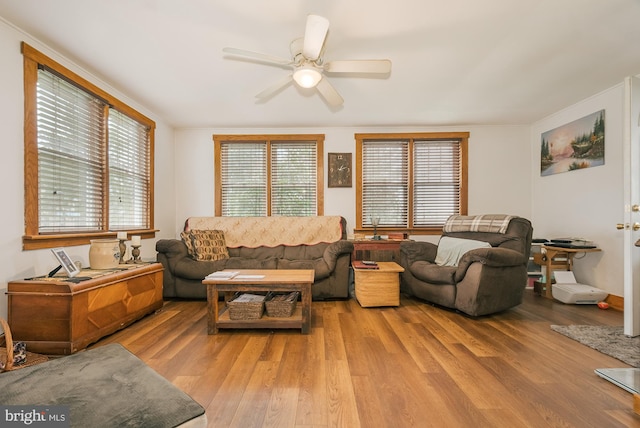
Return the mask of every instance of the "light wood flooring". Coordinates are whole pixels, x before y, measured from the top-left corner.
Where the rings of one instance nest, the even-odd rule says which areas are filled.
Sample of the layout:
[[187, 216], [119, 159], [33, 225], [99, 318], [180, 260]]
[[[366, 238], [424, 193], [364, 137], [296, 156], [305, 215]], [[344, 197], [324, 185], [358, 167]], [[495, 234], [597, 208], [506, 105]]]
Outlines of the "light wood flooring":
[[162, 310], [95, 344], [93, 348], [118, 341], [178, 387], [190, 395], [206, 409], [209, 427], [366, 427], [640, 427], [640, 416], [633, 412], [632, 395], [595, 375], [595, 368], [629, 366], [552, 331], [550, 324], [587, 324], [622, 325], [622, 312], [600, 310], [594, 305], [566, 305], [537, 296], [527, 290], [524, 303], [517, 308], [492, 316], [474, 319], [403, 296], [398, 308], [361, 308], [355, 300], [312, 302], [312, 333], [303, 336], [298, 330], [225, 330], [214, 336], [207, 335], [206, 301], [167, 301]]

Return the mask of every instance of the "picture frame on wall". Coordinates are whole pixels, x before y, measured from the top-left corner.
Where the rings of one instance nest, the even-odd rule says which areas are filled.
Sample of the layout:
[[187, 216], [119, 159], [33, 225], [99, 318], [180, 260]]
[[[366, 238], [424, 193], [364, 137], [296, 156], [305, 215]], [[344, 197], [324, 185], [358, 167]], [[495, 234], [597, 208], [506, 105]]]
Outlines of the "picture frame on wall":
[[352, 153], [328, 153], [328, 188], [343, 187], [352, 187]]
[[604, 165], [605, 159], [605, 110], [603, 109], [541, 134], [540, 170], [541, 176], [547, 176], [559, 173], [579, 170]]

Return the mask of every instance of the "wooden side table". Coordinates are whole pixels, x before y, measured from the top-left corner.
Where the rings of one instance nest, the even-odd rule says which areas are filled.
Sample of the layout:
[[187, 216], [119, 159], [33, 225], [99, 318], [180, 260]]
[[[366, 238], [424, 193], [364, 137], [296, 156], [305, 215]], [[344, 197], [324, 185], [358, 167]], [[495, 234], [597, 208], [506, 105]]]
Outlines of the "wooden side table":
[[556, 247], [543, 244], [541, 253], [535, 254], [534, 262], [545, 267], [545, 290], [541, 290], [541, 295], [548, 298], [552, 299], [552, 272], [555, 270], [560, 270], [573, 271], [573, 260], [576, 254], [581, 253], [597, 252], [602, 251], [598, 248], [572, 248]]
[[125, 327], [146, 315], [162, 307], [163, 266], [159, 263], [137, 265], [123, 265], [118, 269], [100, 271], [94, 270], [82, 270], [78, 276], [88, 276], [92, 278], [77, 283], [69, 282], [67, 277], [39, 278], [9, 282], [7, 290], [8, 300], [8, 322], [11, 328], [14, 340], [26, 342], [28, 350], [44, 354], [71, 354], [85, 348], [101, 338]]
[[395, 262], [377, 262], [378, 269], [362, 269], [354, 267], [355, 279], [355, 296], [359, 303], [363, 307], [399, 306], [400, 299], [399, 284], [399, 274], [405, 270]]

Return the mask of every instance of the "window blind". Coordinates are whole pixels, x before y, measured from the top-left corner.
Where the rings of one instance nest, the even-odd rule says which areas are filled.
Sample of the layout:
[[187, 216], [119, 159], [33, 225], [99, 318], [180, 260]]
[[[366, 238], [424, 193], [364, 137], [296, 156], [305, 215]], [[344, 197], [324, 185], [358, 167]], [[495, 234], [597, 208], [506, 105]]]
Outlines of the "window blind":
[[380, 218], [379, 226], [386, 227], [408, 227], [408, 196], [409, 180], [408, 157], [408, 141], [364, 141], [362, 147], [362, 216], [361, 220], [363, 226], [372, 226], [371, 217], [375, 216]]
[[27, 187], [25, 193], [25, 233], [22, 240], [26, 250], [86, 244], [96, 236], [104, 236], [116, 230], [133, 230], [151, 238], [155, 232], [153, 225], [153, 136], [156, 123], [55, 61], [23, 42], [21, 46], [23, 56], [25, 101], [24, 128], [24, 174]]
[[105, 141], [105, 104], [99, 99], [84, 91], [44, 69], [38, 69], [37, 98], [38, 189], [39, 216], [38, 221], [39, 233], [71, 232], [80, 231], [100, 231], [104, 225], [102, 202], [104, 189]]
[[413, 170], [413, 221], [414, 227], [440, 227], [450, 215], [460, 213], [460, 184], [461, 166], [459, 141], [414, 141]]
[[221, 146], [221, 182], [222, 216], [267, 216], [267, 148], [264, 142], [260, 143], [246, 142], [239, 143], [223, 142]]
[[149, 215], [150, 161], [149, 128], [135, 120], [112, 108], [109, 112], [108, 128], [109, 134], [108, 164], [109, 168], [109, 226], [111, 230], [144, 229], [149, 228]]
[[317, 161], [317, 147], [315, 143], [301, 142], [288, 142], [284, 143], [272, 142], [271, 147], [271, 216], [309, 216], [317, 214], [316, 205]]

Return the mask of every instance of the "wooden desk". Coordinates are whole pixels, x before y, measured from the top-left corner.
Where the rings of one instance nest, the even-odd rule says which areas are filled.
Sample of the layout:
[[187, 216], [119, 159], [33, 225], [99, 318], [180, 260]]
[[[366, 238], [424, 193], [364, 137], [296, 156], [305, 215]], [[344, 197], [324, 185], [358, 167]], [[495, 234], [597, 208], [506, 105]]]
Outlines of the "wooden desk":
[[542, 252], [534, 255], [534, 261], [535, 263], [545, 267], [545, 290], [542, 290], [541, 295], [548, 298], [552, 299], [552, 274], [554, 270], [560, 270], [573, 271], [573, 260], [576, 254], [582, 253], [597, 252], [602, 251], [598, 248], [581, 249], [579, 248], [569, 248], [557, 247], [546, 245], [542, 245]]
[[26, 342], [28, 351], [45, 354], [71, 354], [84, 348], [103, 337], [123, 328], [146, 315], [162, 307], [163, 267], [159, 262], [141, 265], [122, 265], [123, 269], [103, 270], [82, 270], [78, 276], [89, 276], [93, 278], [77, 283], [69, 282], [66, 277], [38, 278], [9, 282], [7, 291], [8, 299], [8, 322], [11, 328], [14, 340]]

